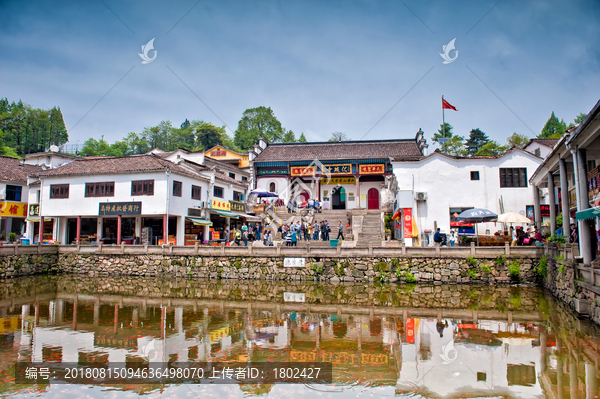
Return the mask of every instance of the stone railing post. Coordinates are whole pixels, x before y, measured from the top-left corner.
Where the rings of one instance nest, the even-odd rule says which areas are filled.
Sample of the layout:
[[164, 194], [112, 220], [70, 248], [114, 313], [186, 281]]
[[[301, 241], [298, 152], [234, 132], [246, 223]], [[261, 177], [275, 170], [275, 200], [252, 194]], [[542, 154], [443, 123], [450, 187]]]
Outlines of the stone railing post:
[[307, 243], [306, 246], [306, 254], [309, 255], [311, 253], [310, 244], [311, 243]]
[[102, 252], [102, 247], [103, 245], [101, 241], [98, 241], [97, 249], [96, 252]]
[[195, 254], [198, 254], [199, 248], [199, 244], [196, 240], [195, 247]]
[[441, 247], [439, 243], [434, 243], [435, 253], [435, 255], [439, 257], [441, 254]]
[[506, 256], [510, 256], [511, 252], [510, 243], [506, 242], [505, 245], [505, 254]]
[[281, 247], [282, 246], [278, 245], [277, 244], [276, 249], [277, 256], [280, 256], [281, 254]]
[[469, 243], [471, 244], [470, 248], [470, 252], [472, 256], [476, 255], [476, 247], [474, 242]]
[[336, 248], [337, 255], [340, 255], [341, 253], [341, 243], [339, 243]]
[[253, 254], [253, 247], [254, 246], [250, 245], [246, 248], [248, 249], [248, 254]]
[[124, 255], [125, 252], [125, 243], [123, 242], [121, 242], [121, 250]]
[[221, 255], [225, 255], [225, 246], [223, 242], [220, 249]]
[[373, 255], [373, 244], [370, 242], [369, 241], [368, 248], [368, 253], [369, 255]]
[[169, 253], [172, 254], [173, 254], [173, 245], [171, 245], [173, 244], [169, 245]]
[[406, 246], [404, 242], [402, 242], [401, 245], [401, 251], [402, 255], [406, 255], [407, 251]]

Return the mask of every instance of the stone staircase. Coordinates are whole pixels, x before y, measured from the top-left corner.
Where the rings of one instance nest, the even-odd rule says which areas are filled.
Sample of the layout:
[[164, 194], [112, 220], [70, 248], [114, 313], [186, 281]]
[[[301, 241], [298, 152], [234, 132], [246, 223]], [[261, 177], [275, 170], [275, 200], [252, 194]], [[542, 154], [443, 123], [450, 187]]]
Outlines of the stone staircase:
[[379, 241], [383, 240], [381, 229], [382, 229], [381, 211], [378, 210], [374, 211], [366, 211], [356, 211], [357, 216], [362, 216], [362, 227], [360, 232], [358, 235], [358, 244], [367, 244], [370, 242]]

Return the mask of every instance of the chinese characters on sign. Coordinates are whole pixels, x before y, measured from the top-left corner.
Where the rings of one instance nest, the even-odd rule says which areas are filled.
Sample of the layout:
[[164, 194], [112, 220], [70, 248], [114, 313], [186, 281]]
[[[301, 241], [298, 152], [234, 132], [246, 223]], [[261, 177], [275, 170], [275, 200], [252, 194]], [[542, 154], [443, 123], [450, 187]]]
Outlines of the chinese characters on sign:
[[39, 204], [30, 204], [29, 207], [28, 215], [31, 216], [39, 216]]
[[333, 185], [344, 184], [356, 184], [356, 178], [352, 177], [341, 177], [343, 178], [337, 177], [339, 178], [330, 178], [329, 180], [323, 179], [321, 182], [321, 184], [325, 185], [329, 184]]
[[300, 166], [298, 167], [292, 167], [290, 168], [290, 172], [291, 176], [313, 176], [315, 172], [315, 167], [313, 166]]
[[196, 208], [188, 208], [188, 216], [202, 217], [202, 209]]
[[0, 216], [19, 217], [27, 217], [27, 203], [8, 202], [2, 201], [0, 204]]
[[323, 167], [322, 173], [329, 173], [333, 175], [338, 174], [351, 174], [352, 172], [352, 165], [350, 164], [337, 164], [335, 165], [327, 165]]
[[284, 267], [305, 267], [305, 258], [285, 258], [284, 261]]
[[385, 170], [383, 164], [376, 164], [374, 165], [360, 165], [359, 168], [359, 174], [363, 175], [366, 174], [383, 174]]
[[212, 207], [212, 209], [219, 210], [223, 210], [230, 211], [230, 204], [228, 201], [218, 200], [213, 199], [211, 203]]
[[226, 156], [226, 151], [211, 151], [210, 156]]
[[119, 202], [115, 203], [99, 203], [99, 216], [107, 216], [130, 215], [141, 215], [142, 202]]
[[407, 238], [412, 237], [412, 209], [410, 208], [405, 208], [404, 211], [404, 238]]
[[230, 210], [236, 212], [245, 213], [246, 211], [246, 207], [245, 203], [231, 200], [229, 201], [230, 205]]
[[305, 302], [305, 295], [306, 294], [302, 293], [284, 292], [284, 301], [287, 302], [301, 302], [301, 303]]

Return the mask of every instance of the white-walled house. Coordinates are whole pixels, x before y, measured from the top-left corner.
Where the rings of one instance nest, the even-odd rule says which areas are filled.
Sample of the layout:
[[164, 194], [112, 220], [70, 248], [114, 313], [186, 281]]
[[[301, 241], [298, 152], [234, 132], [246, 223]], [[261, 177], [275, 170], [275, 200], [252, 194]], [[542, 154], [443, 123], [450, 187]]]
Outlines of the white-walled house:
[[[449, 233], [450, 228], [458, 229], [460, 223], [453, 220], [456, 214], [471, 208], [483, 208], [499, 214], [511, 211], [525, 215], [527, 206], [534, 204], [534, 192], [528, 181], [542, 161], [540, 157], [518, 148], [513, 148], [498, 156], [486, 157], [458, 157], [445, 154], [438, 150], [418, 160], [410, 161], [392, 162], [398, 185], [395, 208], [401, 212], [403, 225], [397, 231], [397, 236], [404, 234], [406, 245], [412, 245], [410, 234], [415, 226], [422, 243], [427, 243], [427, 235], [432, 235], [436, 226], [444, 233]], [[480, 234], [493, 233], [501, 229], [503, 224], [481, 223], [476, 226]], [[474, 229], [461, 227], [461, 232], [472, 233]]]
[[[153, 245], [162, 242], [164, 229], [168, 229], [168, 235], [176, 238], [177, 245], [185, 245], [186, 227], [189, 217], [201, 219], [204, 206], [210, 196], [211, 178], [200, 174], [201, 168], [175, 164], [154, 155], [140, 155], [121, 158], [112, 157], [82, 158], [60, 167], [43, 171], [37, 174], [41, 183], [38, 217], [51, 218], [44, 230], [44, 239], [67, 243], [81, 242], [94, 243], [101, 241], [108, 244], [122, 242], [133, 243], [135, 237], [140, 238], [144, 227], [152, 227], [154, 240], [148, 240]], [[38, 233], [36, 223], [30, 222], [27, 229], [27, 236], [33, 240]], [[206, 228], [202, 233], [207, 236]]]
[[545, 159], [547, 155], [551, 153], [554, 147], [559, 140], [560, 139], [546, 139], [532, 138], [523, 148], [524, 150], [532, 153], [537, 156], [542, 157], [540, 158]]

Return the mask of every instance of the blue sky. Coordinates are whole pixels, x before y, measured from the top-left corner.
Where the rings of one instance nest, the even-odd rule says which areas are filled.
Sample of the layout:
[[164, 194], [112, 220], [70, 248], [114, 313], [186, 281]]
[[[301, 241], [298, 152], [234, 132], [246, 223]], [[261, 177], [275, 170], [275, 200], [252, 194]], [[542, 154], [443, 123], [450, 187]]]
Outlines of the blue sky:
[[[600, 97], [600, 1], [541, 1], [491, 0], [418, 2], [414, 0], [394, 1], [234, 1], [194, 0], [143, 2], [106, 0], [41, 2], [0, 1], [0, 96], [45, 108], [61, 106], [72, 144], [103, 136], [111, 142], [167, 119], [177, 126], [187, 119], [202, 119], [234, 130], [245, 109], [269, 105], [285, 128], [305, 134], [309, 141], [327, 140], [333, 131], [345, 132], [350, 139], [412, 138], [420, 127], [429, 141], [441, 122], [441, 95], [458, 108], [458, 112], [446, 111], [446, 121], [454, 126], [455, 132], [466, 137], [472, 128], [479, 128], [501, 143], [514, 131], [531, 137], [537, 135], [552, 111], [569, 123], [579, 112], [588, 112]], [[152, 63], [141, 65], [141, 46], [153, 38], [157, 57]], [[454, 38], [458, 57], [451, 64], [443, 65], [442, 47]]]

